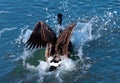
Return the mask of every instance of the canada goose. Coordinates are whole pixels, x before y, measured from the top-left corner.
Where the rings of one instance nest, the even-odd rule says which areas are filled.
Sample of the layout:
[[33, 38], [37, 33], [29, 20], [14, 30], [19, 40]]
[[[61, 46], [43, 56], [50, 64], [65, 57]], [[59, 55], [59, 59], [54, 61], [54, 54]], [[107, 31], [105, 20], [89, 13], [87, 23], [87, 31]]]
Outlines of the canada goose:
[[59, 66], [61, 60], [60, 56], [70, 57], [70, 53], [71, 51], [70, 49], [72, 45], [71, 46], [70, 38], [73, 30], [76, 24], [72, 23], [74, 24], [71, 24], [60, 33], [58, 37], [56, 35], [54, 31], [44, 22], [40, 21], [41, 22], [38, 22], [35, 26], [33, 31], [30, 37], [26, 43], [26, 46], [30, 48], [28, 49], [40, 48], [44, 47], [46, 48], [45, 53], [46, 60], [49, 64], [50, 62], [50, 71], [51, 71], [57, 68], [57, 66]]

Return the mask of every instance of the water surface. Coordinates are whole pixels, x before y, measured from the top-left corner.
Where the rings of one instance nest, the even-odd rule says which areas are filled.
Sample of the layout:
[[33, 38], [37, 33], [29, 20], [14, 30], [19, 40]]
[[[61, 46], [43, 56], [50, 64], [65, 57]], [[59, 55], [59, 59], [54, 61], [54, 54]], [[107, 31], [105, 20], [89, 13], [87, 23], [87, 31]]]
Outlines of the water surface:
[[[13, 1], [9, 0], [0, 0], [0, 58], [0, 83], [56, 83], [89, 83], [120, 83], [120, 35], [120, 1], [118, 0], [81, 0], [83, 1], [75, 0], [39, 0], [31, 0], [27, 1], [23, 0], [17, 0]], [[64, 27], [73, 22], [76, 22], [79, 26], [76, 28], [72, 37], [73, 43], [77, 46], [79, 54], [78, 55], [83, 58], [75, 64], [75, 70], [74, 68], [70, 68], [71, 70], [66, 69], [68, 70], [63, 71], [59, 71], [51, 73], [39, 71], [38, 67], [34, 67], [30, 66], [26, 68], [25, 66], [24, 68], [24, 60], [26, 60], [26, 56], [29, 56], [33, 54], [27, 50], [26, 49], [24, 45], [25, 42], [28, 38], [33, 28], [36, 23], [37, 22], [41, 20], [47, 23], [48, 24], [56, 31], [57, 23], [57, 14], [62, 12], [63, 16], [63, 27]], [[69, 67], [71, 64], [68, 59], [68, 63]], [[81, 60], [83, 61], [81, 64]], [[73, 63], [72, 66], [74, 66]], [[77, 41], [79, 42], [74, 42]]]

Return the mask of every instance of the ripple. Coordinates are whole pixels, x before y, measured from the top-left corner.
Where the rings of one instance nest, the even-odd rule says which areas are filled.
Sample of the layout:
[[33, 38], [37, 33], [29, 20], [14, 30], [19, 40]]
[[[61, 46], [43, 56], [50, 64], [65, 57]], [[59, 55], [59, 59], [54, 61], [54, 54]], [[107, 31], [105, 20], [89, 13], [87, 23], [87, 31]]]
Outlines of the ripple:
[[1, 38], [2, 34], [6, 32], [7, 31], [11, 31], [16, 29], [18, 28], [13, 28], [15, 27], [11, 28], [4, 28], [0, 30], [0, 36]]
[[10, 12], [8, 11], [6, 11], [2, 10], [1, 9], [0, 14], [5, 14]]

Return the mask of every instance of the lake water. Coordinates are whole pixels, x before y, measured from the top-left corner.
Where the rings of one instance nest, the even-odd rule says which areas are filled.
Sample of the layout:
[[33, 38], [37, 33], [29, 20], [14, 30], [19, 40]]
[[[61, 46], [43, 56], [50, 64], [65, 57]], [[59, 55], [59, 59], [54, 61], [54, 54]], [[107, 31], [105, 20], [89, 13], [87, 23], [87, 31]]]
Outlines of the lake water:
[[[0, 83], [89, 83], [120, 83], [120, 28], [120, 0], [64, 0], [27, 0], [29, 1], [21, 0], [0, 0], [0, 58]], [[64, 27], [68, 25], [73, 22], [77, 24], [73, 33], [71, 40], [75, 46], [78, 53], [77, 55], [81, 58], [77, 61], [73, 61], [69, 59], [64, 61], [65, 64], [59, 69], [55, 71], [51, 72], [45, 72], [46, 62], [41, 60], [39, 65], [36, 67], [27, 63], [26, 64], [27, 57], [31, 57], [34, 53], [34, 50], [32, 52], [25, 47], [25, 43], [29, 37], [33, 29], [35, 24], [39, 21], [43, 21], [47, 23], [55, 32], [58, 26], [57, 21], [57, 14], [62, 12], [63, 16], [63, 22], [62, 26]]]

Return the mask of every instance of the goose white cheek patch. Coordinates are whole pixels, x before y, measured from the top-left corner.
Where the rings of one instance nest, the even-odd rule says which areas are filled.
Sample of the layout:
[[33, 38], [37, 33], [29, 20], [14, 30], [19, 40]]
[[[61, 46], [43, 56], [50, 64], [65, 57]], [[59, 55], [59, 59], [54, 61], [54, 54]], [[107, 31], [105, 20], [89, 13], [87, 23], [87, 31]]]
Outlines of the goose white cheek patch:
[[58, 63], [53, 62], [49, 63], [51, 67], [52, 66], [56, 67], [60, 66], [61, 62], [60, 60]]
[[48, 63], [50, 67], [49, 70], [50, 71], [54, 71], [52, 70], [58, 69], [56, 68], [60, 66], [62, 61], [61, 62], [61, 58], [60, 60], [56, 58], [53, 58], [51, 55], [48, 59]]

